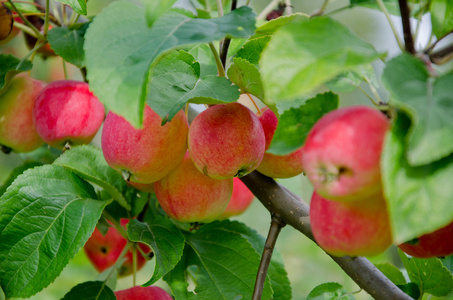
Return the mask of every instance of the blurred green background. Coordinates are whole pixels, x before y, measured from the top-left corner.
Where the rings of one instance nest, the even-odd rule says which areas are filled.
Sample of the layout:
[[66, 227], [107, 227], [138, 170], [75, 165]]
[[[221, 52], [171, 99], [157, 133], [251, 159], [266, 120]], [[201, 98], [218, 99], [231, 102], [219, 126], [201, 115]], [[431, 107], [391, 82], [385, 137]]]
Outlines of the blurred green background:
[[[312, 242], [290, 226], [286, 226], [282, 231], [277, 243], [277, 249], [283, 256], [292, 286], [294, 300], [305, 299], [310, 291], [319, 284], [327, 282], [337, 282], [345, 286], [348, 292], [355, 292], [361, 289], [318, 247]], [[378, 51], [387, 52], [390, 57], [400, 53], [387, 21], [383, 14], [373, 10], [362, 8], [354, 8], [340, 11], [331, 15], [345, 24], [365, 40], [373, 44]], [[47, 288], [29, 299], [36, 300], [46, 300], [61, 299], [70, 288], [82, 282], [92, 280], [97, 276], [97, 272], [90, 264], [81, 250], [64, 270], [59, 278]], [[266, 237], [270, 223], [270, 215], [256, 199], [248, 211], [235, 219], [245, 223]], [[61, 58], [50, 58], [45, 61], [36, 56], [32, 76], [46, 81], [50, 81], [64, 78]], [[307, 202], [311, 199], [312, 188], [303, 175], [293, 178], [279, 181]], [[7, 155], [0, 152], [0, 185], [6, 180], [12, 170], [21, 164], [26, 159], [26, 155], [11, 154]], [[0, 49], [1, 53], [10, 54], [21, 57], [27, 53], [23, 40], [20, 36]], [[324, 1], [296, 0], [292, 2], [293, 12], [303, 12], [308, 14], [321, 7]], [[359, 89], [354, 92], [340, 95], [341, 105], [361, 104], [370, 104], [369, 100]], [[392, 262], [398, 266], [402, 265], [394, 247], [378, 257], [370, 258], [372, 262]], [[150, 261], [138, 274], [138, 284], [145, 283], [151, 276], [154, 269], [154, 262]], [[93, 15], [112, 0], [93, 0], [88, 2], [89, 9]], [[420, 38], [416, 43], [425, 45], [429, 32], [429, 19], [424, 19]], [[329, 12], [347, 6], [349, 1], [338, 0], [330, 2], [325, 11]], [[258, 13], [267, 5], [269, 1], [259, 0], [252, 0], [251, 4]], [[117, 289], [129, 288], [132, 284], [132, 277], [127, 277], [118, 281]], [[68, 71], [71, 78], [81, 79], [80, 72], [68, 64]], [[382, 71], [383, 63], [378, 61], [373, 65], [378, 79]], [[373, 299], [363, 291], [353, 295], [358, 299]], [[398, 30], [402, 34], [399, 18], [393, 17]], [[379, 89], [382, 99], [389, 97], [383, 89]], [[99, 134], [92, 143], [99, 147], [100, 138]], [[168, 289], [164, 282], [160, 281], [156, 284]], [[364, 85], [363, 89], [369, 92], [368, 87]], [[452, 295], [447, 299], [453, 299]]]

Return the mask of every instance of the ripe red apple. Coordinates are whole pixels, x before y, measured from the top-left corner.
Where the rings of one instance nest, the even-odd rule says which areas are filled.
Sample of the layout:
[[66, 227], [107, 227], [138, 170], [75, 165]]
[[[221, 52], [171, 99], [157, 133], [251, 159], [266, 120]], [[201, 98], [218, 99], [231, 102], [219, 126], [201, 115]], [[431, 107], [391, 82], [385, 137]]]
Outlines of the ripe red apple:
[[188, 151], [178, 166], [168, 175], [155, 183], [155, 192], [159, 203], [165, 212], [172, 218], [181, 222], [199, 222], [206, 223], [214, 221], [220, 216], [227, 206], [232, 194], [233, 186], [233, 179], [229, 178], [220, 180], [213, 179], [201, 173], [194, 165]]
[[357, 201], [341, 202], [328, 200], [323, 198], [314, 191], [310, 205], [310, 221], [314, 237], [318, 244], [327, 252], [336, 256], [371, 256], [376, 255], [386, 250], [392, 243], [390, 227], [385, 200], [381, 194], [377, 194]]
[[[275, 178], [288, 178], [293, 177], [302, 173], [303, 169], [302, 159], [303, 147], [301, 147], [286, 155], [276, 155], [269, 153], [265, 153], [263, 159], [257, 169], [258, 171], [267, 176]], [[277, 115], [270, 109], [265, 107], [258, 116], [264, 130], [266, 141], [266, 150], [268, 150], [274, 136], [278, 123]]]
[[36, 98], [34, 109], [34, 120], [37, 132], [46, 143], [55, 148], [60, 149], [65, 148], [68, 143], [71, 146], [82, 144], [88, 144], [94, 137], [101, 125], [104, 118], [104, 106], [90, 90], [88, 83], [72, 80], [62, 80], [49, 83]]
[[189, 151], [196, 167], [202, 172], [212, 178], [220, 179], [244, 176], [257, 168], [263, 158], [265, 147], [265, 141], [264, 132], [260, 122], [254, 113], [249, 109], [243, 105], [238, 103], [230, 103], [228, 104], [220, 104], [212, 106], [195, 117], [189, 128]]
[[44, 142], [36, 131], [33, 121], [33, 108], [36, 97], [44, 87], [45, 83], [34, 79], [24, 74], [21, 74], [12, 79], [9, 85], [0, 95], [0, 143], [3, 147], [3, 149], [12, 150], [15, 152], [30, 152], [42, 146]]
[[365, 106], [353, 106], [336, 110], [326, 114], [314, 125], [309, 133], [305, 142], [302, 161], [305, 172], [318, 194], [330, 200], [351, 201], [379, 193], [382, 188], [380, 166], [380, 159], [384, 138], [389, 126], [389, 120], [378, 110]]
[[[110, 267], [114, 264], [120, 255], [123, 249], [127, 245], [127, 240], [119, 233], [117, 229], [110, 226], [105, 236], [96, 228], [84, 246], [84, 250], [88, 258], [96, 269], [97, 271], [101, 272]], [[133, 254], [131, 249], [126, 254], [124, 262], [119, 269], [118, 274], [120, 277], [132, 274], [133, 270]], [[147, 260], [141, 254], [137, 249], [137, 270], [141, 269], [145, 264]], [[143, 244], [138, 244], [144, 253], [150, 253], [151, 249], [147, 246]], [[120, 219], [121, 226], [125, 227], [129, 220], [127, 219]]]
[[[44, 20], [38, 16], [28, 16], [27, 18], [40, 32], [42, 35], [44, 32]], [[50, 46], [50, 45], [47, 41], [46, 44], [39, 48], [36, 52], [40, 54], [45, 58], [52, 56], [56, 56], [55, 52], [54, 51]], [[37, 38], [25, 32], [24, 31], [24, 36], [27, 47], [31, 50], [35, 47], [37, 42]], [[53, 26], [49, 24], [48, 30], [52, 29]]]
[[160, 179], [165, 176], [179, 164], [187, 150], [187, 145], [188, 121], [183, 111], [178, 112], [172, 120], [161, 127], [162, 118], [147, 105], [145, 105], [143, 124], [143, 129], [135, 129], [131, 124], [122, 117], [112, 112], [109, 112], [103, 126], [102, 137], [102, 150], [107, 163], [114, 169], [121, 173], [128, 173], [129, 180], [136, 183], [151, 183]]
[[422, 258], [441, 257], [448, 256], [453, 254], [453, 222], [431, 233], [423, 235], [416, 239], [412, 241], [401, 244], [398, 246], [401, 250], [410, 255], [415, 257]]
[[233, 180], [233, 189], [231, 198], [226, 208], [219, 218], [220, 219], [224, 219], [229, 218], [233, 216], [242, 214], [249, 207], [253, 200], [255, 195], [251, 192], [248, 188], [239, 178], [235, 177]]
[[144, 287], [140, 286], [136, 286], [131, 288], [123, 290], [117, 291], [116, 290], [115, 295], [117, 300], [172, 300], [173, 298], [164, 290], [156, 286], [150, 286]]

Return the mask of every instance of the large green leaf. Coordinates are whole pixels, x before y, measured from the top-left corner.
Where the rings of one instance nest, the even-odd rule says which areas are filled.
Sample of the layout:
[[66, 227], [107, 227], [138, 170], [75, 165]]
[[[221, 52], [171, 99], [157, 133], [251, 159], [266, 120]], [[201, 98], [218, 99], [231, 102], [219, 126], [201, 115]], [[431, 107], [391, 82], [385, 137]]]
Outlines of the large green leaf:
[[270, 36], [263, 36], [261, 37], [249, 40], [248, 42], [244, 44], [242, 48], [237, 52], [236, 57], [237, 58], [241, 58], [246, 60], [255, 65], [258, 65], [261, 55], [262, 52], [271, 38]]
[[87, 0], [56, 0], [62, 3], [70, 6], [73, 10], [79, 14], [86, 15], [87, 15]]
[[[378, 10], [381, 10], [376, 0], [350, 0], [351, 7], [352, 6], [360, 6]], [[381, 1], [383, 2], [387, 10], [390, 14], [396, 15], [400, 16], [400, 12], [399, 5], [397, 0], [385, 0]]]
[[294, 99], [311, 93], [326, 82], [344, 72], [360, 65], [369, 63], [381, 56], [370, 44], [362, 40], [345, 26], [329, 17], [318, 17], [310, 19], [304, 19], [292, 22], [283, 27], [275, 33], [262, 54], [260, 65], [266, 100], [271, 103], [277, 103], [281, 101]]
[[11, 55], [0, 54], [0, 95], [2, 90], [9, 82], [14, 76], [21, 72], [31, 70], [32, 66], [33, 66], [31, 62], [27, 60], [23, 61]]
[[410, 125], [410, 120], [403, 112], [399, 112], [390, 131], [386, 137], [381, 158], [382, 178], [383, 186], [388, 205], [389, 214], [392, 227], [394, 241], [399, 244], [436, 230], [450, 223], [453, 218], [453, 207], [451, 203], [451, 197], [453, 190], [451, 183], [453, 176], [453, 154], [436, 162], [418, 167], [412, 167], [407, 160], [406, 155], [405, 139]]
[[81, 299], [86, 300], [116, 300], [116, 297], [113, 291], [107, 286], [105, 282], [99, 281], [89, 281], [77, 285], [71, 289], [68, 293], [66, 293], [62, 300], [79, 300]]
[[83, 25], [75, 28], [59, 27], [54, 28], [50, 30], [47, 37], [50, 44], [55, 53], [62, 57], [65, 60], [71, 63], [80, 68], [85, 66], [85, 55], [83, 47], [84, 43], [84, 36], [89, 25], [89, 23], [86, 23]]
[[408, 54], [403, 54], [388, 62], [383, 75], [383, 80], [386, 86], [392, 95], [391, 103], [399, 107], [405, 111], [410, 115], [412, 123], [407, 140], [407, 154], [408, 160], [411, 165], [418, 166], [426, 164], [440, 159], [453, 153], [453, 117], [453, 95], [450, 90], [453, 84], [453, 73], [449, 73], [436, 79], [430, 77], [424, 63], [420, 60]]
[[284, 16], [271, 20], [260, 26], [256, 29], [256, 32], [252, 39], [254, 39], [258, 37], [270, 35], [274, 34], [276, 31], [285, 25], [292, 22], [296, 20], [305, 19], [309, 17], [310, 16], [300, 13], [295, 13], [293, 14]]
[[187, 52], [182, 51], [176, 51], [168, 55], [159, 62], [154, 69], [152, 75], [152, 79], [148, 88], [148, 94], [147, 101], [151, 108], [162, 117], [164, 123], [172, 119], [188, 102], [202, 104], [211, 104], [228, 103], [236, 101], [239, 97], [240, 93], [237, 86], [233, 86], [230, 80], [223, 77], [213, 75], [209, 75], [204, 78], [200, 78], [200, 64], [196, 62], [193, 56]]
[[264, 100], [264, 93], [260, 75], [258, 68], [253, 64], [246, 60], [241, 58], [233, 58], [233, 63], [228, 70], [227, 74], [231, 81], [236, 84], [240, 88], [243, 93], [249, 93], [257, 97], [262, 100]]
[[92, 233], [105, 205], [109, 201], [98, 201], [94, 190], [92, 186], [61, 166], [47, 165], [28, 170], [19, 176], [0, 199], [0, 283], [8, 298], [15, 297], [25, 298], [34, 295], [55, 280], [69, 261], [85, 243]]
[[399, 255], [408, 273], [408, 275], [412, 282], [416, 283], [420, 290], [421, 294], [428, 293], [439, 297], [446, 296], [453, 291], [453, 276], [448, 269], [444, 266], [440, 260], [436, 258], [422, 259], [413, 257], [409, 258], [405, 253], [399, 250]]
[[121, 205], [130, 211], [131, 207], [121, 193], [127, 189], [127, 185], [122, 176], [110, 167], [105, 160], [101, 150], [92, 146], [86, 145], [74, 147], [67, 151], [55, 160], [54, 164], [62, 166], [78, 175], [88, 181], [96, 184], [104, 189]]
[[151, 27], [155, 20], [166, 10], [172, 7], [176, 0], [154, 0], [152, 1], [146, 1], [144, 2], [146, 9], [146, 15], [147, 25]]
[[16, 178], [20, 175], [26, 170], [38, 166], [42, 165], [41, 163], [30, 161], [31, 162], [26, 162], [23, 164], [17, 167], [11, 172], [9, 176], [0, 188], [0, 196], [4, 195], [3, 194]]
[[270, 147], [267, 152], [279, 155], [284, 155], [292, 152], [299, 148], [303, 145], [308, 134], [313, 125], [325, 114], [330, 111], [338, 109], [339, 99], [338, 95], [328, 92], [329, 93], [319, 94], [315, 97], [308, 100], [298, 108], [291, 108], [283, 112], [279, 119], [277, 128], [271, 143]]
[[113, 3], [101, 12], [91, 24], [86, 35], [85, 49], [88, 77], [92, 89], [99, 99], [115, 112], [123, 116], [136, 127], [140, 127], [143, 119], [143, 112], [149, 73], [154, 61], [165, 52], [178, 46], [200, 43], [205, 43], [220, 39], [225, 36], [238, 37], [248, 37], [253, 34], [255, 27], [255, 15], [249, 7], [241, 7], [234, 11], [219, 18], [209, 19], [194, 19], [179, 11], [171, 10], [165, 13], [148, 28], [143, 9], [130, 2], [118, 1]]
[[146, 223], [144, 223], [134, 219], [130, 221], [127, 228], [128, 236], [131, 241], [144, 243], [151, 247], [155, 255], [156, 265], [152, 278], [143, 285], [151, 285], [174, 268], [178, 263], [182, 257], [185, 243], [184, 237], [177, 227], [169, 220], [163, 217], [156, 217]]
[[407, 283], [406, 279], [405, 279], [403, 274], [400, 269], [399, 269], [395, 266], [389, 263], [380, 263], [375, 265], [380, 271], [396, 285], [403, 285]]
[[437, 38], [443, 37], [445, 35], [453, 31], [453, 0], [431, 0], [429, 10], [431, 14], [431, 19], [432, 29]]

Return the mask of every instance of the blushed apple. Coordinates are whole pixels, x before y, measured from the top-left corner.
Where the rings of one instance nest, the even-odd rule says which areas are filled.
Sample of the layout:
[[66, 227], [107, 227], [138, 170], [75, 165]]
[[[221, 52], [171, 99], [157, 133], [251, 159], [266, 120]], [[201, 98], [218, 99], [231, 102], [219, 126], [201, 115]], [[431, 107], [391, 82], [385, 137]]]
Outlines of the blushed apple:
[[179, 164], [187, 150], [187, 145], [188, 121], [183, 111], [178, 112], [172, 120], [161, 127], [162, 118], [147, 105], [145, 104], [143, 124], [143, 129], [136, 129], [124, 118], [112, 112], [109, 112], [104, 123], [101, 141], [103, 154], [108, 164], [114, 169], [121, 173], [127, 173], [126, 179], [136, 183], [151, 183], [157, 181], [168, 174]]
[[220, 219], [224, 219], [229, 218], [233, 216], [239, 215], [246, 211], [253, 201], [255, 197], [251, 191], [248, 188], [239, 178], [235, 177], [233, 180], [233, 189], [231, 198], [226, 208], [219, 218]]
[[374, 195], [357, 201], [343, 202], [327, 200], [319, 195], [315, 191], [312, 196], [310, 207], [310, 219], [312, 231], [316, 242], [327, 252], [336, 256], [373, 256], [381, 253], [387, 249], [392, 243], [390, 227], [387, 209], [385, 200], [381, 194]]
[[221, 179], [244, 176], [257, 168], [263, 158], [265, 147], [265, 141], [264, 132], [260, 122], [254, 113], [244, 105], [236, 103], [222, 104], [215, 105], [200, 113], [192, 122], [189, 129], [189, 136], [188, 141], [190, 154], [196, 167], [207, 176], [217, 179]]
[[155, 286], [150, 286], [144, 287], [140, 286], [136, 286], [131, 288], [114, 292], [117, 300], [171, 300], [173, 299], [166, 291], [159, 287]]
[[188, 151], [178, 166], [168, 175], [155, 183], [155, 192], [159, 203], [168, 216], [180, 222], [194, 222], [207, 223], [216, 220], [223, 212], [227, 206], [232, 194], [233, 186], [233, 179], [229, 178], [220, 180], [214, 179], [207, 176], [200, 172], [194, 165]]
[[33, 109], [36, 97], [45, 86], [44, 82], [36, 80], [24, 74], [21, 74], [12, 79], [8, 87], [0, 94], [0, 144], [4, 149], [11, 150], [15, 152], [30, 152], [42, 146], [44, 142], [38, 134], [33, 121]]
[[379, 110], [365, 106], [352, 106], [327, 113], [312, 127], [305, 141], [302, 161], [305, 172], [318, 194], [330, 200], [351, 201], [379, 193], [382, 188], [380, 166], [380, 160], [384, 137], [389, 128], [389, 121]]
[[[263, 159], [257, 169], [258, 171], [267, 176], [275, 178], [288, 178], [296, 176], [303, 172], [303, 165], [302, 161], [303, 147], [301, 147], [286, 155], [277, 155], [265, 152]], [[258, 116], [264, 130], [266, 141], [266, 150], [268, 150], [274, 136], [278, 123], [277, 115], [270, 109], [265, 107]]]

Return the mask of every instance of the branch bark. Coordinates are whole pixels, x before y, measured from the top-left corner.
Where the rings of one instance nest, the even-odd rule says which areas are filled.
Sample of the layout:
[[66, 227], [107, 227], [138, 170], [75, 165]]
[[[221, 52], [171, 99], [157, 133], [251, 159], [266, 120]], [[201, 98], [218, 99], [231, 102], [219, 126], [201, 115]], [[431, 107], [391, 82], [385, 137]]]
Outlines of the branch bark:
[[[296, 196], [285, 188], [281, 186], [272, 179], [256, 171], [255, 171], [241, 178], [241, 179], [253, 193], [271, 213], [279, 215], [285, 223], [295, 228], [316, 243], [311, 230], [309, 218], [309, 206]], [[411, 300], [412, 298], [403, 292], [384, 275], [369, 261], [363, 257], [337, 257], [329, 255], [357, 284], [375, 299], [380, 300], [386, 300], [390, 299], [397, 300]]]
[[407, 2], [407, 0], [399, 0], [399, 5], [402, 21], [403, 30], [404, 36], [405, 47], [408, 52], [414, 55], [416, 52], [412, 35], [410, 21], [410, 11]]

